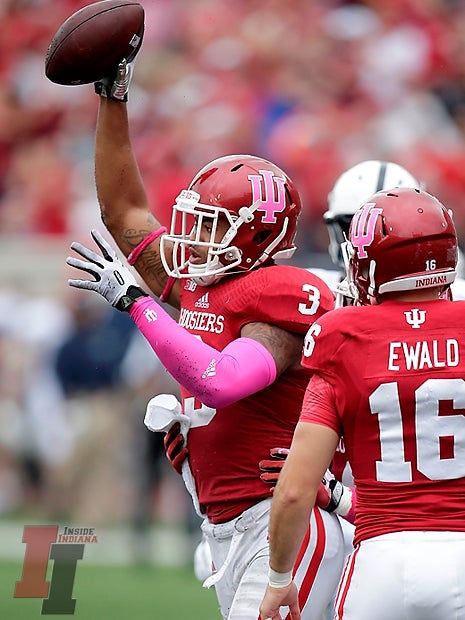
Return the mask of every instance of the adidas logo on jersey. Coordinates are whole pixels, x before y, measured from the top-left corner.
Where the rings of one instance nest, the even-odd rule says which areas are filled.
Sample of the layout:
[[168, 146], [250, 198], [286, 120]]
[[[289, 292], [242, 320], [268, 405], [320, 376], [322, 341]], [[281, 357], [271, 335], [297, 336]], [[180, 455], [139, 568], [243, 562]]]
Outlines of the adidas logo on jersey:
[[207, 368], [202, 375], [203, 380], [204, 379], [208, 377], [212, 377], [216, 375], [216, 360], [212, 359]]
[[207, 292], [194, 303], [195, 307], [202, 308], [209, 308], [209, 302], [208, 300], [209, 292]]

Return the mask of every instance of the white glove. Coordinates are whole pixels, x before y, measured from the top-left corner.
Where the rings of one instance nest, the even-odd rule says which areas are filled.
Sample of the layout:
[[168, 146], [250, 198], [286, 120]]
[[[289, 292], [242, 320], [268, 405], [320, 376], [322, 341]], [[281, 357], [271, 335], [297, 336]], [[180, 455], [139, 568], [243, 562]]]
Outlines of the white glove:
[[92, 230], [91, 234], [95, 242], [101, 251], [101, 255], [77, 242], [71, 243], [71, 248], [83, 257], [86, 261], [69, 256], [66, 261], [68, 265], [86, 272], [93, 276], [95, 280], [68, 279], [68, 284], [72, 287], [94, 291], [102, 295], [113, 307], [126, 312], [139, 297], [148, 295], [138, 284], [130, 270], [122, 264], [114, 251], [97, 230]]
[[173, 394], [159, 394], [150, 400], [147, 405], [144, 423], [151, 431], [158, 432], [165, 432], [164, 445], [167, 459], [178, 474], [182, 474], [182, 465], [188, 456], [187, 439], [187, 434], [189, 430], [191, 421], [189, 417], [181, 412], [181, 404]]
[[128, 62], [127, 59], [122, 59], [118, 65], [114, 74], [101, 79], [94, 83], [95, 91], [98, 95], [119, 101], [126, 102], [128, 98], [128, 93], [134, 66], [133, 62]]

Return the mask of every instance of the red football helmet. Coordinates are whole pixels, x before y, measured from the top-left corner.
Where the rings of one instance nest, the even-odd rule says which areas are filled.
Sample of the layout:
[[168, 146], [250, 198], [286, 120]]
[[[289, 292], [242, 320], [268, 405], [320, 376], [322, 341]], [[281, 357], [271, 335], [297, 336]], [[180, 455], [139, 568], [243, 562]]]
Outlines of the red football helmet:
[[379, 303], [379, 296], [391, 292], [429, 288], [442, 285], [446, 290], [455, 279], [457, 256], [457, 236], [450, 212], [434, 197], [425, 191], [409, 188], [398, 188], [391, 190], [378, 192], [356, 211], [351, 222], [347, 247], [349, 255], [349, 276], [356, 301], [362, 304]]
[[[210, 285], [225, 275], [243, 273], [271, 260], [290, 258], [295, 250], [294, 241], [297, 220], [301, 209], [300, 197], [292, 181], [279, 167], [264, 159], [249, 155], [231, 155], [216, 159], [199, 171], [190, 184], [188, 189], [181, 192], [174, 205], [170, 233], [161, 237], [161, 256], [167, 273], [177, 278], [191, 278], [203, 285]], [[189, 246], [207, 247], [206, 261], [201, 264], [189, 263]], [[226, 218], [229, 227], [221, 239], [215, 239], [219, 217]], [[211, 232], [207, 241], [204, 236], [206, 223]]]

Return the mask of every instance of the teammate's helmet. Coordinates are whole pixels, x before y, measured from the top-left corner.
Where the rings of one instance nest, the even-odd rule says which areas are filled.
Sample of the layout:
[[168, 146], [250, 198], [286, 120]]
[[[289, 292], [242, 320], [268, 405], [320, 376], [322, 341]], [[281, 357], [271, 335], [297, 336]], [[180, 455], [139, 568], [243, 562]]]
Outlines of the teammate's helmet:
[[354, 213], [370, 196], [379, 191], [400, 187], [408, 187], [421, 188], [420, 183], [405, 169], [396, 163], [378, 160], [366, 160], [345, 171], [336, 181], [328, 197], [328, 209], [324, 214], [324, 220], [327, 226], [330, 242], [328, 250], [334, 264], [342, 270], [345, 269], [341, 250], [341, 246], [346, 240], [351, 220]]
[[354, 214], [350, 227], [347, 247], [349, 254], [349, 279], [356, 289], [356, 299], [359, 303], [368, 304], [373, 300], [379, 301], [379, 296], [389, 292], [424, 289], [443, 285], [445, 290], [454, 281], [457, 258], [457, 236], [450, 212], [434, 197], [425, 191], [409, 188], [397, 188], [376, 193]]
[[[249, 155], [232, 155], [216, 159], [199, 171], [190, 184], [188, 189], [181, 192], [174, 206], [170, 233], [161, 237], [161, 255], [164, 266], [169, 275], [179, 278], [191, 278], [203, 285], [210, 285], [223, 276], [235, 273], [243, 273], [271, 260], [290, 258], [295, 250], [294, 241], [297, 220], [301, 209], [300, 197], [292, 181], [279, 167], [264, 159]], [[189, 249], [191, 245], [207, 247], [206, 261], [200, 265], [189, 262]], [[221, 240], [215, 240], [219, 218], [225, 218], [229, 227]], [[211, 228], [210, 238], [205, 240], [205, 224]]]

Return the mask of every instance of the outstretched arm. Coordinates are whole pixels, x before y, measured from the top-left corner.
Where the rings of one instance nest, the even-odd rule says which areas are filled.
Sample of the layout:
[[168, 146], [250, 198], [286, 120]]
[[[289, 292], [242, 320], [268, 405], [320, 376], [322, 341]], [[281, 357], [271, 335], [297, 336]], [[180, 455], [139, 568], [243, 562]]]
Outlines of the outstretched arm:
[[[161, 224], [151, 212], [141, 174], [131, 144], [127, 106], [125, 102], [100, 95], [95, 144], [95, 178], [98, 198], [103, 222], [124, 255], [128, 256], [150, 235], [161, 228]], [[141, 252], [134, 265], [148, 287], [158, 296], [164, 291], [168, 277], [163, 267], [159, 253], [160, 241], [157, 237]], [[167, 300], [173, 307], [179, 307], [179, 282], [176, 282]]]
[[[97, 292], [116, 308], [129, 313], [170, 374], [194, 396], [208, 406], [215, 408], [223, 407], [267, 387], [274, 381], [282, 363], [281, 348], [278, 362], [267, 346], [256, 339], [244, 336], [232, 341], [221, 351], [211, 347], [183, 328], [159, 305], [139, 287], [130, 270], [122, 264], [111, 247], [95, 229], [92, 235], [101, 253], [74, 242], [71, 247], [82, 258], [68, 257], [67, 264], [91, 275], [95, 279], [69, 279], [69, 284], [74, 287]], [[268, 344], [270, 337], [268, 328], [266, 334]]]

